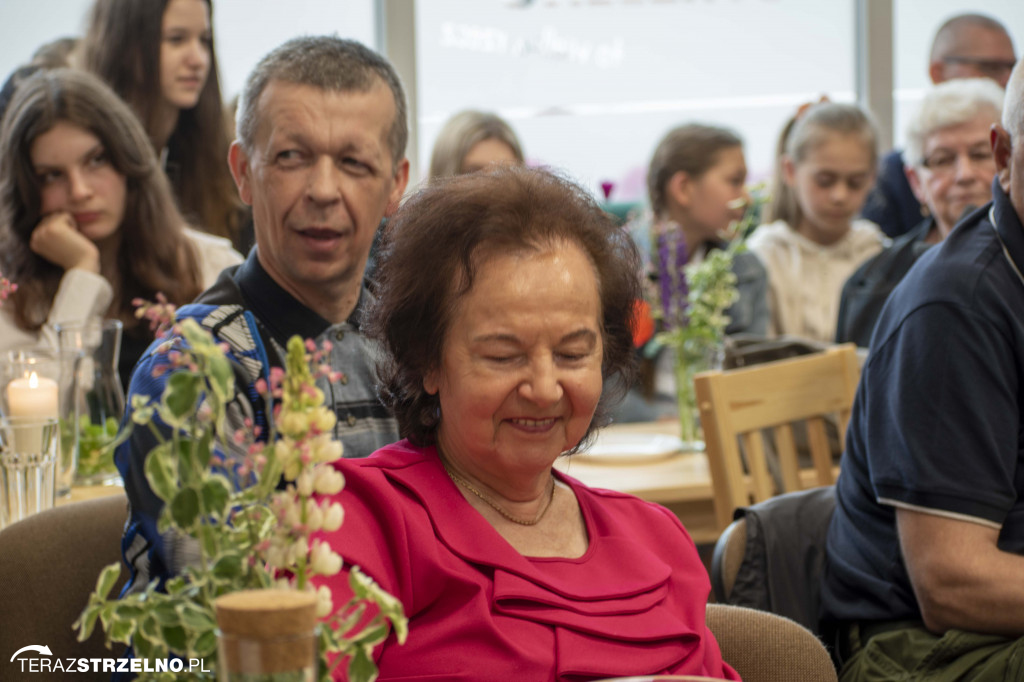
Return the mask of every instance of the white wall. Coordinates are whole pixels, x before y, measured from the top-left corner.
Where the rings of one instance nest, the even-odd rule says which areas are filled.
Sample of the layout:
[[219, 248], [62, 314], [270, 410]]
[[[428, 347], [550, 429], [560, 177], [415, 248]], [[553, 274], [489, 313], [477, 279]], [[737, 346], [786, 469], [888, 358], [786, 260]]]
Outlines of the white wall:
[[769, 173], [777, 131], [798, 105], [826, 93], [838, 101], [854, 100], [853, 0], [602, 0], [538, 0], [531, 2], [500, 0], [417, 0], [417, 25], [420, 167], [426, 169], [436, 133], [451, 114], [468, 107], [493, 110], [509, 120], [520, 136], [529, 160], [565, 169], [594, 191], [605, 181], [614, 182], [612, 201], [635, 200], [645, 196], [643, 182], [649, 157], [660, 137], [675, 125], [694, 120], [732, 126], [745, 138], [748, 163], [755, 178]]

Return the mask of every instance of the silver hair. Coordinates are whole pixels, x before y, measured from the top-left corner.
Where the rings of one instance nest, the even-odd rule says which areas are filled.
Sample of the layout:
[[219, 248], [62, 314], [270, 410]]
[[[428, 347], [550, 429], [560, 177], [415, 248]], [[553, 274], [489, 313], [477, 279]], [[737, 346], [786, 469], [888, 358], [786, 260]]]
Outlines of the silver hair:
[[1016, 64], [1008, 82], [1005, 97], [1005, 102], [1002, 114], [1002, 125], [1010, 134], [1012, 138], [1024, 144], [1024, 59]]
[[1004, 92], [997, 83], [987, 78], [968, 78], [950, 80], [934, 86], [927, 92], [906, 130], [905, 160], [911, 165], [919, 167], [923, 160], [925, 142], [930, 135], [941, 129], [966, 123], [982, 113], [991, 112], [993, 123], [998, 121], [1003, 110]]

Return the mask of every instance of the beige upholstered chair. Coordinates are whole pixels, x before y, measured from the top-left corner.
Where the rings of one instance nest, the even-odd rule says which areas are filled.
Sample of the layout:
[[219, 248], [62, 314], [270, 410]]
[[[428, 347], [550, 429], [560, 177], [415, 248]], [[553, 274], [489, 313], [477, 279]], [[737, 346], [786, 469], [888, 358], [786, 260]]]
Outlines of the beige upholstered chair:
[[[834, 465], [826, 429], [826, 419], [835, 419], [841, 440], [845, 434], [859, 377], [859, 369], [855, 345], [847, 344], [818, 353], [734, 370], [703, 372], [694, 377], [713, 488], [716, 520], [720, 533], [732, 522], [734, 510], [785, 492], [834, 484], [838, 471]], [[813, 468], [801, 469], [792, 426], [796, 422], [805, 422]], [[780, 487], [769, 469], [763, 431], [771, 431], [778, 458]]]
[[[31, 679], [38, 682], [69, 679], [66, 673], [22, 673], [17, 659], [12, 663], [10, 659], [16, 651], [27, 645], [48, 646], [54, 658], [118, 657], [122, 652], [105, 649], [103, 632], [99, 626], [87, 642], [77, 642], [77, 633], [71, 627], [85, 606], [103, 566], [120, 561], [120, 540], [127, 515], [127, 501], [123, 493], [112, 496], [69, 504], [31, 516], [0, 531], [0, 680]], [[110, 673], [91, 674], [74, 672], [74, 680], [110, 680]], [[113, 590], [120, 590], [126, 576], [123, 570], [121, 579]]]
[[708, 604], [706, 622], [719, 644], [724, 660], [736, 670], [745, 682], [837, 682], [837, 675], [828, 652], [815, 635], [795, 622], [781, 616], [758, 610], [721, 604]]
[[[709, 603], [705, 621], [718, 642], [724, 660], [738, 672], [744, 682], [837, 682], [837, 675], [827, 650], [815, 636], [798, 624], [778, 615], [741, 607]], [[664, 675], [653, 675], [608, 679], [601, 682], [667, 682], [671, 680], [703, 681], [708, 678]]]

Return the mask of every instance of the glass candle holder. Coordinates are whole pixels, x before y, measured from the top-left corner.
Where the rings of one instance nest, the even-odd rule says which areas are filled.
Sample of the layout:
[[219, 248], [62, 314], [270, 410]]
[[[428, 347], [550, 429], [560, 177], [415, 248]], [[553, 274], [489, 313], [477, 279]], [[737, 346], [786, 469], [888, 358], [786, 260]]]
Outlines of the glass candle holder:
[[[0, 415], [8, 417], [55, 418], [64, 424], [73, 410], [75, 387], [75, 355], [32, 348], [8, 351], [0, 360]], [[57, 445], [56, 493], [60, 496], [69, 494], [74, 479], [77, 463], [77, 445], [73, 434], [62, 434]]]

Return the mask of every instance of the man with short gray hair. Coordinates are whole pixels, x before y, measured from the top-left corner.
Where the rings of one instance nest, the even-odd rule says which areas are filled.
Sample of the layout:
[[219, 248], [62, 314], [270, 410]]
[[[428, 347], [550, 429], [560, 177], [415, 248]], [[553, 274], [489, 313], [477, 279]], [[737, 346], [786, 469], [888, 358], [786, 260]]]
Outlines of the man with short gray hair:
[[1016, 66], [1009, 82], [1001, 124], [992, 126], [990, 141], [996, 169], [992, 202], [970, 215], [942, 243], [924, 254], [892, 294], [879, 319], [853, 407], [836, 495], [838, 503], [828, 533], [826, 570], [822, 588], [822, 612], [835, 633], [842, 682], [885, 680], [1019, 680], [1024, 672], [1024, 276], [1024, 68]]
[[[979, 13], [966, 13], [953, 16], [943, 23], [935, 34], [930, 51], [928, 73], [933, 84], [939, 84], [957, 78], [989, 78], [1005, 88], [1010, 72], [1016, 61], [1013, 42], [1005, 26], [994, 18]], [[876, 185], [865, 202], [862, 217], [877, 223], [888, 236], [897, 237], [912, 229], [923, 218], [923, 206], [916, 197], [905, 175], [906, 162], [901, 151], [897, 149], [886, 154], [880, 162]]]
[[[397, 206], [408, 181], [406, 102], [398, 76], [387, 60], [357, 42], [333, 37], [304, 37], [288, 41], [261, 60], [246, 83], [238, 113], [238, 139], [231, 146], [228, 161], [242, 200], [252, 208], [256, 245], [242, 265], [224, 271], [216, 283], [196, 300], [178, 311], [178, 318], [193, 318], [228, 346], [236, 377], [236, 394], [229, 410], [229, 431], [256, 426], [266, 435], [271, 416], [254, 386], [283, 364], [287, 340], [294, 335], [330, 345], [329, 365], [345, 377], [341, 382], [318, 381], [328, 405], [338, 417], [334, 436], [343, 443], [345, 457], [362, 457], [399, 438], [396, 420], [377, 398], [375, 368], [377, 347], [362, 334], [362, 316], [372, 297], [362, 282], [371, 245], [382, 218]], [[145, 458], [156, 443], [147, 429], [135, 429], [130, 439], [118, 448], [115, 459], [124, 479], [132, 511], [124, 542], [126, 559], [134, 569], [134, 585], [143, 586], [152, 578], [173, 575], [193, 559], [193, 547], [181, 537], [156, 532], [162, 503], [149, 487], [144, 470]], [[129, 394], [159, 398], [170, 376], [153, 370], [171, 364], [155, 343], [135, 368]]]

